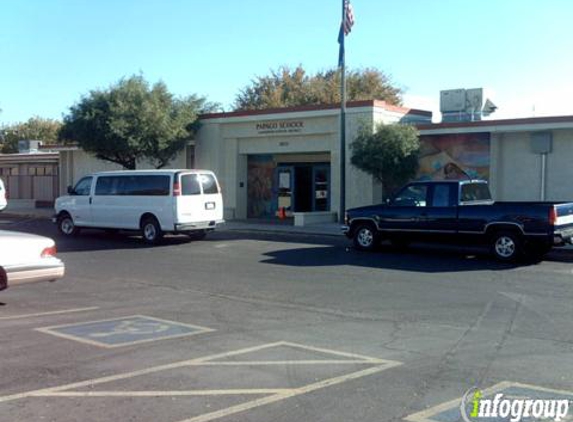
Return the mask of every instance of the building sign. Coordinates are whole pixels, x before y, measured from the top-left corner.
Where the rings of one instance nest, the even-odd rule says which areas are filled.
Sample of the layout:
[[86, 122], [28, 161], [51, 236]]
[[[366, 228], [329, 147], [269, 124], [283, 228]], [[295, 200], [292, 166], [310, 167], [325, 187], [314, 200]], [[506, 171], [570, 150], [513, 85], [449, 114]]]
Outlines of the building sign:
[[258, 134], [273, 134], [296, 133], [300, 133], [304, 128], [304, 121], [294, 120], [287, 121], [272, 121], [260, 122], [256, 123], [256, 130]]

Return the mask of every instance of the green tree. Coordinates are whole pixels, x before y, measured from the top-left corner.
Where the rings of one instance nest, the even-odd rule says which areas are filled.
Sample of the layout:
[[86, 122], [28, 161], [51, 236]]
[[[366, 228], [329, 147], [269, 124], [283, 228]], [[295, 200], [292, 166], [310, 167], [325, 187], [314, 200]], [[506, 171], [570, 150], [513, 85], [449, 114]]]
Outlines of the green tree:
[[[234, 110], [249, 110], [311, 105], [332, 104], [340, 102], [340, 71], [332, 70], [318, 72], [314, 75], [308, 75], [300, 65], [294, 70], [284, 66], [266, 76], [260, 76], [253, 79], [249, 85], [242, 89], [236, 97], [234, 105]], [[348, 101], [379, 99], [394, 105], [401, 105], [402, 90], [392, 85], [389, 77], [379, 70], [371, 68], [349, 71], [346, 76]]]
[[3, 139], [1, 153], [11, 153], [18, 152], [18, 141], [23, 140], [39, 140], [48, 145], [57, 143], [58, 139], [58, 134], [63, 123], [56, 120], [37, 117], [33, 117], [26, 121], [5, 126], [0, 129]]
[[120, 81], [106, 90], [93, 90], [70, 109], [70, 113], [64, 118], [64, 124], [60, 133], [60, 139], [75, 142], [86, 151], [94, 153], [97, 158], [119, 164], [128, 169], [135, 169], [138, 160], [147, 159], [157, 168], [163, 167], [169, 163], [194, 135], [198, 127], [198, 115], [203, 112], [214, 111], [219, 106], [209, 102], [204, 98], [194, 95], [184, 98], [177, 98], [169, 92], [165, 84], [160, 82], [151, 86], [140, 76], [133, 76]]
[[388, 197], [394, 190], [410, 180], [415, 176], [419, 165], [419, 153], [420, 147], [419, 134], [416, 128], [410, 125], [396, 124], [379, 125], [373, 134], [363, 130], [351, 145], [352, 152], [351, 163], [358, 168], [370, 174], [382, 183], [384, 196]]

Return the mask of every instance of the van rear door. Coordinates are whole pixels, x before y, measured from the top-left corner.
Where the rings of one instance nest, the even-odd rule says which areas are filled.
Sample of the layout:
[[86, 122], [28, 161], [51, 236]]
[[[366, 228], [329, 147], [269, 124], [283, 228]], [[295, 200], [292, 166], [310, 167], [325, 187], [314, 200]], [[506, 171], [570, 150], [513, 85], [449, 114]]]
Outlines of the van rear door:
[[223, 208], [222, 197], [218, 183], [214, 174], [210, 172], [187, 172], [178, 173], [178, 185], [179, 192], [175, 191], [174, 196], [176, 204], [176, 224], [198, 223], [205, 222], [221, 222], [223, 218]]

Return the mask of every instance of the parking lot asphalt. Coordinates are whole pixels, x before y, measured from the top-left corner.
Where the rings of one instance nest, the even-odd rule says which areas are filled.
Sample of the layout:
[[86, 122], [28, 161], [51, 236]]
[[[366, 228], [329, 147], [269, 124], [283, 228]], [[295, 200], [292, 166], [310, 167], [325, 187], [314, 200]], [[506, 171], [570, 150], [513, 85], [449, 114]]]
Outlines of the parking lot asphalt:
[[168, 236], [160, 246], [144, 246], [137, 236], [110, 235], [90, 230], [73, 239], [62, 239], [48, 221], [34, 218], [0, 218], [0, 228], [53, 236], [68, 273], [59, 282], [20, 286], [0, 292], [0, 421], [167, 421], [363, 421], [440, 420], [433, 408], [461, 397], [471, 387], [521, 388], [573, 392], [573, 265], [573, 251], [555, 251], [542, 263], [527, 265], [499, 264], [482, 251], [417, 245], [402, 253], [383, 245], [377, 253], [359, 253], [342, 237], [223, 230], [209, 235], [205, 241], [189, 241], [185, 236]]

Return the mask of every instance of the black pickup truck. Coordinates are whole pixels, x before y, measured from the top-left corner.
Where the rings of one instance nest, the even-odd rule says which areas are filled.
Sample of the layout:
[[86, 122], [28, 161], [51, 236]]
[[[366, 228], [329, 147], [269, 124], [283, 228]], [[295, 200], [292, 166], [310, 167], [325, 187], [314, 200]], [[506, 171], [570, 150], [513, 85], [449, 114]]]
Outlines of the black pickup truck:
[[374, 249], [381, 240], [388, 240], [395, 246], [404, 247], [413, 241], [449, 242], [488, 245], [496, 258], [503, 261], [512, 261], [525, 256], [541, 259], [553, 246], [562, 246], [573, 241], [573, 203], [527, 202], [493, 202], [487, 182], [479, 180], [451, 181], [436, 181], [414, 182], [403, 187], [394, 197], [383, 204], [350, 209], [345, 214], [345, 224], [342, 229], [346, 236], [352, 239], [356, 248], [364, 250]]

